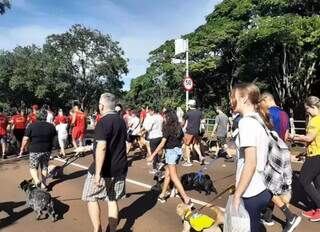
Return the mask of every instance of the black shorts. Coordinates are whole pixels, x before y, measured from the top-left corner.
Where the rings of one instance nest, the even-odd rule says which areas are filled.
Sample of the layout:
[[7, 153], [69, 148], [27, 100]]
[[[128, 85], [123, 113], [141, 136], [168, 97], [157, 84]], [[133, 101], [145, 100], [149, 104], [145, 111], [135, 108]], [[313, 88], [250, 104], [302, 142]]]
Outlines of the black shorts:
[[17, 141], [19, 141], [21, 144], [25, 131], [25, 129], [15, 129], [14, 128], [13, 133]]
[[161, 142], [162, 138], [161, 137], [159, 138], [151, 139], [149, 140], [150, 144], [151, 153], [153, 153]]
[[127, 142], [132, 143], [141, 136], [136, 135], [132, 135], [128, 134], [127, 138]]

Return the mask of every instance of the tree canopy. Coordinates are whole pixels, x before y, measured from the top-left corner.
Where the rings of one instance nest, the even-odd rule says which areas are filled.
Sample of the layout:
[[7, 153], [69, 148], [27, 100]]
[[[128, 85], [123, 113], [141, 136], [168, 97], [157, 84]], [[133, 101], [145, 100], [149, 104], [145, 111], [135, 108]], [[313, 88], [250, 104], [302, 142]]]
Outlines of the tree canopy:
[[[278, 99], [280, 104], [287, 109], [292, 109], [304, 100], [307, 95], [316, 93], [319, 86], [320, 36], [320, 2], [316, 0], [225, 0], [216, 6], [213, 12], [206, 17], [206, 23], [197, 28], [194, 32], [181, 36], [189, 40], [190, 52], [190, 74], [195, 83], [195, 89], [192, 93], [192, 97], [199, 101], [200, 107], [209, 109], [216, 105], [224, 105], [227, 109], [228, 101], [228, 92], [233, 84], [237, 82], [255, 82], [261, 89], [271, 91]], [[142, 104], [145, 98], [152, 104], [160, 102], [170, 103], [172, 98], [177, 98], [171, 104], [183, 106], [184, 98], [184, 91], [181, 85], [184, 75], [184, 64], [171, 64], [171, 60], [174, 56], [174, 40], [169, 40], [150, 53], [149, 61], [150, 65], [145, 74], [133, 80], [126, 99], [133, 104]]]
[[41, 48], [34, 45], [23, 47], [17, 47], [11, 51], [0, 51], [0, 75], [1, 103], [2, 105], [19, 107], [23, 104], [29, 106], [35, 103], [44, 103], [49, 104], [54, 107], [65, 107], [74, 100], [78, 100], [82, 105], [83, 108], [96, 107], [100, 94], [106, 91], [111, 92], [118, 96], [122, 94], [122, 85], [123, 87], [122, 75], [128, 72], [127, 61], [124, 57], [124, 53], [117, 42], [113, 41], [109, 35], [105, 35], [96, 30], [92, 30], [81, 25], [73, 25], [68, 32], [48, 36], [46, 42]]

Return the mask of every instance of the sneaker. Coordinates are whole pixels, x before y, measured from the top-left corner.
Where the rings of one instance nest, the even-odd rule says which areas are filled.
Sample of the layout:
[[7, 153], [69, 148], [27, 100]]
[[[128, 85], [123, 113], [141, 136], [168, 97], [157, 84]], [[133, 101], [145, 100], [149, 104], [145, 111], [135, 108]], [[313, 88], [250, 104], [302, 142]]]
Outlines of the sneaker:
[[314, 215], [316, 211], [315, 210], [311, 210], [309, 211], [303, 211], [302, 214], [304, 217], [309, 218], [310, 218]]
[[311, 220], [309, 221], [316, 222], [320, 221], [320, 208], [318, 208], [310, 219]]
[[[284, 232], [290, 232], [294, 231], [295, 228], [299, 225], [301, 221], [301, 217], [300, 216], [294, 215], [294, 218], [293, 216], [292, 220], [287, 221], [286, 225], [283, 231]], [[319, 219], [320, 221], [320, 216]]]
[[263, 224], [263, 225], [267, 226], [271, 226], [275, 225], [275, 224], [274, 220], [270, 219], [272, 220], [261, 219], [261, 221]]
[[198, 163], [202, 163], [198, 160], [197, 159], [193, 160], [193, 162]]
[[165, 203], [166, 201], [165, 197], [163, 197], [159, 196], [157, 200], [161, 203]]
[[194, 165], [190, 162], [186, 162], [181, 165], [185, 167], [190, 167]]

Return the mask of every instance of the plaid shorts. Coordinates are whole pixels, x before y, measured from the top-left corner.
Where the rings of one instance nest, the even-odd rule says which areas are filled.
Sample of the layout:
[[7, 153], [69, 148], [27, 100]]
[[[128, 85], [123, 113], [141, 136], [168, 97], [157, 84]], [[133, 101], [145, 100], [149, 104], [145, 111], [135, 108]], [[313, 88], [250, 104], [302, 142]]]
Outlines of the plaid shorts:
[[50, 152], [46, 152], [32, 153], [32, 151], [29, 155], [29, 159], [30, 159], [29, 163], [29, 167], [32, 169], [38, 169], [39, 167], [39, 165], [42, 170], [48, 170], [48, 165], [50, 158]]
[[99, 200], [110, 201], [116, 201], [121, 199], [125, 197], [126, 193], [125, 188], [125, 177], [106, 178], [102, 179], [102, 186], [98, 188], [95, 184], [95, 180], [94, 175], [88, 172], [84, 185], [83, 191], [82, 198], [83, 201], [94, 202]]

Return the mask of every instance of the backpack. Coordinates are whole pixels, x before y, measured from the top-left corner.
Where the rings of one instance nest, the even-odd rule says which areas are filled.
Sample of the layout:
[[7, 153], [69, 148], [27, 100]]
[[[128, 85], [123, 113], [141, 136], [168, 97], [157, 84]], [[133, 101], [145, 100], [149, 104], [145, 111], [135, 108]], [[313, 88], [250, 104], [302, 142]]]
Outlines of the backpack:
[[267, 188], [275, 195], [283, 195], [288, 193], [291, 191], [292, 177], [291, 158], [291, 154], [288, 147], [284, 141], [280, 138], [276, 132], [271, 130], [267, 128], [262, 119], [255, 116], [249, 116], [258, 121], [265, 131], [269, 139], [269, 145], [267, 161], [263, 174], [264, 174], [264, 180]]

